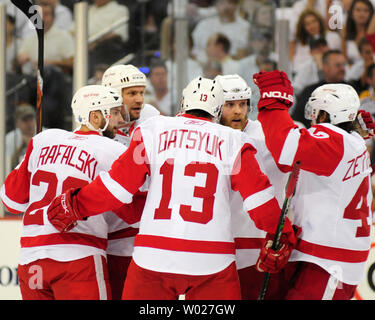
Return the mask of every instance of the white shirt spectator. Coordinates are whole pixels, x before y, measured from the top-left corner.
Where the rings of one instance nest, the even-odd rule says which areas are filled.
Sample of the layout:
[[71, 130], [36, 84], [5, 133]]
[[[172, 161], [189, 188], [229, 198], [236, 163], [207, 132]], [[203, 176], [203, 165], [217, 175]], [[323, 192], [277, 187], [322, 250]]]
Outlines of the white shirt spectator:
[[231, 43], [230, 55], [236, 55], [238, 49], [245, 49], [248, 47], [248, 43], [250, 28], [250, 23], [242, 18], [236, 16], [236, 21], [229, 23], [224, 23], [220, 21], [219, 17], [215, 17], [207, 18], [200, 21], [194, 29], [192, 34], [194, 46], [192, 52], [196, 56], [197, 60], [203, 63], [206, 62], [207, 59], [205, 50], [207, 42], [210, 36], [216, 33], [221, 33], [228, 37]]
[[[70, 58], [74, 56], [74, 41], [72, 37], [68, 31], [52, 26], [49, 31], [45, 32], [44, 37], [44, 60], [61, 60]], [[34, 67], [36, 66], [38, 59], [38, 46], [37, 35], [31, 35], [23, 40], [20, 47], [19, 54], [23, 54], [27, 53], [30, 57], [30, 61], [26, 63], [22, 66], [22, 72], [28, 74], [33, 73]]]
[[164, 115], [169, 116], [173, 116], [172, 111], [172, 97], [170, 89], [160, 100], [154, 95], [149, 96], [147, 100], [147, 101], [151, 103], [151, 101], [156, 108]]
[[[296, 45], [296, 52], [293, 59], [293, 70], [297, 70], [299, 65], [303, 64], [305, 61], [311, 57], [310, 52], [309, 44], [303, 45], [297, 41]], [[329, 31], [328, 33], [327, 31], [325, 38], [327, 42], [328, 47], [333, 50], [341, 50], [341, 40], [340, 36], [337, 32], [333, 32]]]
[[348, 40], [347, 43], [347, 51], [348, 63], [353, 64], [354, 64], [362, 59], [362, 58], [357, 45], [355, 41], [353, 40]]
[[305, 62], [299, 65], [296, 69], [296, 73], [292, 82], [294, 90], [294, 94], [297, 95], [306, 87], [314, 83], [320, 82], [319, 81], [319, 70], [317, 65], [315, 61], [311, 55], [306, 59], [305, 58]]
[[58, 3], [55, 8], [55, 18], [54, 20], [55, 26], [65, 30], [69, 30], [72, 23], [73, 23], [73, 19], [72, 14], [68, 7], [65, 6], [59, 3]]
[[[94, 5], [91, 5], [88, 10], [88, 33], [89, 37], [94, 35], [100, 32], [107, 27], [121, 19], [125, 18], [129, 18], [129, 11], [127, 7], [119, 4], [115, 1], [111, 1], [106, 4], [102, 6], [98, 7]], [[113, 33], [118, 34], [125, 43], [129, 38], [128, 30], [128, 23], [126, 23], [113, 30]]]
[[[256, 61], [257, 56], [256, 54], [252, 54], [238, 61], [238, 65], [239, 69], [238, 73], [247, 83], [250, 87], [252, 91], [251, 104], [252, 108], [252, 112], [248, 114], [248, 117], [253, 120], [256, 120], [257, 114], [257, 107], [256, 107], [260, 97], [259, 88], [254, 84], [253, 79], [254, 74], [260, 71]], [[278, 61], [278, 57], [277, 54], [272, 52], [269, 56], [269, 59], [273, 61]]]
[[222, 61], [220, 61], [220, 62], [222, 66], [222, 72], [224, 75], [233, 74], [238, 74], [240, 70], [238, 61], [233, 59], [229, 56], [228, 56]]
[[[173, 95], [173, 101], [174, 103], [178, 103], [177, 99], [179, 99], [180, 95], [177, 91], [177, 67], [176, 62], [171, 60], [167, 60], [165, 63], [168, 71], [168, 87], [172, 89]], [[203, 75], [203, 71], [201, 65], [195, 60], [188, 57], [187, 62], [186, 70], [187, 74], [186, 84], [188, 83], [195, 78]]]
[[[290, 23], [289, 27], [290, 31], [290, 40], [294, 40], [295, 39], [296, 29], [297, 23], [300, 15], [306, 7], [308, 3], [308, 0], [297, 0], [293, 5], [291, 9], [291, 12], [289, 18]], [[327, 5], [326, 0], [316, 0], [315, 3], [314, 9], [325, 19], [327, 14]]]

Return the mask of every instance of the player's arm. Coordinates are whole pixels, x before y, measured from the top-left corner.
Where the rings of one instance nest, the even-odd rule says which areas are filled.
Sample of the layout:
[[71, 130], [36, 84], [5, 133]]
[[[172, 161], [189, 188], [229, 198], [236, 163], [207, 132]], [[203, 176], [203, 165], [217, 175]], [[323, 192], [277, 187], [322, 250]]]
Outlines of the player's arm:
[[99, 176], [93, 181], [81, 189], [71, 189], [54, 199], [48, 209], [48, 216], [51, 223], [60, 231], [68, 231], [75, 226], [77, 220], [81, 220], [87, 217], [109, 211], [118, 211], [124, 204], [132, 202], [133, 196], [144, 183], [150, 172], [149, 163], [144, 145], [140, 128], [137, 128], [134, 133], [129, 147], [113, 164], [110, 172], [101, 172]]
[[33, 148], [33, 139], [31, 139], [28, 145], [28, 147], [24, 158], [21, 162], [7, 177], [2, 187], [0, 192], [2, 201], [5, 206], [9, 212], [16, 214], [22, 213], [26, 211], [29, 201], [29, 197], [30, 181], [31, 173], [28, 169], [29, 161]]
[[282, 235], [280, 240], [281, 246], [277, 251], [272, 251], [268, 240], [273, 239], [276, 232], [281, 212], [280, 208], [274, 194], [273, 186], [270, 183], [268, 178], [261, 170], [254, 156], [255, 150], [251, 145], [245, 144], [242, 149], [234, 164], [231, 177], [231, 185], [233, 190], [239, 191], [244, 201], [244, 209], [247, 211], [257, 227], [267, 232], [266, 240], [262, 249], [256, 265], [259, 271], [266, 271], [272, 273], [276, 273], [285, 266], [296, 243], [296, 238], [290, 220], [286, 218]]
[[[259, 112], [258, 119], [261, 122], [264, 133], [267, 146], [277, 164], [283, 166], [289, 170], [294, 162], [301, 161], [301, 169], [321, 175], [329, 176], [335, 169], [342, 158], [343, 150], [343, 140], [341, 135], [326, 127], [317, 125], [309, 129], [301, 129], [294, 123], [289, 114], [289, 108], [293, 103], [293, 89], [289, 80], [285, 72], [275, 71], [271, 72], [254, 74], [254, 81], [260, 89], [261, 95], [258, 105]], [[320, 155], [318, 159], [316, 155]]]
[[139, 191], [134, 194], [132, 202], [128, 204], [124, 204], [123, 206], [113, 212], [117, 215], [117, 216], [123, 220], [128, 224], [133, 224], [140, 221], [143, 211], [147, 195], [147, 192], [143, 192]]
[[[258, 228], [272, 234], [275, 233], [281, 210], [274, 194], [274, 189], [266, 175], [262, 172], [254, 155], [256, 151], [250, 144], [245, 144], [238, 155], [232, 170], [231, 179], [231, 186], [234, 191], [239, 191], [244, 201], [244, 207]], [[295, 241], [293, 229], [289, 220], [288, 219], [285, 225], [284, 232], [289, 237], [291, 242]]]

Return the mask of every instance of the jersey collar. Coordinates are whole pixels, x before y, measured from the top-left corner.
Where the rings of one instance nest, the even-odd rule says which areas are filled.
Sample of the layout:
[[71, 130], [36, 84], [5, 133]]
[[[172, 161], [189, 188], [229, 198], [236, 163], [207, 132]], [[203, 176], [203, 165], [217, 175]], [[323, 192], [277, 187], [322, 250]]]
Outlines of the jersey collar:
[[99, 132], [95, 131], [80, 131], [78, 130], [73, 132], [76, 134], [83, 135], [97, 135], [101, 136]]
[[181, 117], [183, 117], [193, 119], [197, 119], [209, 122], [212, 122], [212, 120], [206, 118], [200, 117], [199, 117], [192, 115], [184, 113], [184, 114], [181, 115]]

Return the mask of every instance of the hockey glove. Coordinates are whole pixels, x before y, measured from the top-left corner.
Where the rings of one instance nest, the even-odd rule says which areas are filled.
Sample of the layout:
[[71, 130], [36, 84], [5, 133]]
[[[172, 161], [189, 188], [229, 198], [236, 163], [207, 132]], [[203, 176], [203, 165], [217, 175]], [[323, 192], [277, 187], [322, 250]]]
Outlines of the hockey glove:
[[357, 116], [358, 123], [360, 124], [361, 130], [361, 134], [364, 139], [368, 139], [374, 136], [375, 124], [370, 113], [363, 110], [359, 110]]
[[276, 273], [280, 271], [284, 267], [288, 261], [292, 251], [294, 247], [294, 243], [289, 243], [287, 235], [283, 234], [280, 239], [280, 245], [279, 249], [275, 251], [271, 248], [273, 241], [274, 236], [268, 233], [265, 240], [265, 244], [262, 248], [256, 265], [257, 270], [261, 272]]
[[47, 210], [48, 218], [50, 222], [58, 231], [62, 232], [66, 232], [74, 228], [77, 224], [77, 220], [84, 220], [84, 217], [80, 213], [78, 209], [76, 195], [79, 192], [80, 188], [71, 188], [64, 193], [56, 197], [51, 203]]
[[282, 71], [275, 70], [271, 72], [266, 72], [262, 71], [258, 73], [253, 75], [253, 80], [255, 84], [259, 87], [260, 93], [260, 99], [258, 103], [258, 110], [260, 111], [265, 108], [270, 109], [286, 109], [292, 106], [294, 101], [293, 92], [293, 88], [289, 79], [286, 73]]

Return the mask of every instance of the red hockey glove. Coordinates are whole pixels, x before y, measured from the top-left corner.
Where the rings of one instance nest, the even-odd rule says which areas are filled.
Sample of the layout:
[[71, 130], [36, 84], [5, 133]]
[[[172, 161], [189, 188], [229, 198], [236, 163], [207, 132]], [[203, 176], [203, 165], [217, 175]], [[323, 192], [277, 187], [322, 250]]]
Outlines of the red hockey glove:
[[284, 234], [281, 236], [280, 243], [280, 248], [276, 251], [271, 248], [273, 241], [274, 236], [270, 234], [267, 234], [265, 244], [262, 248], [256, 265], [257, 270], [261, 272], [276, 273], [280, 271], [284, 267], [288, 261], [292, 251], [294, 247], [294, 244], [288, 241], [288, 237]]
[[293, 88], [289, 79], [286, 73], [282, 71], [275, 70], [271, 72], [266, 72], [262, 71], [259, 73], [253, 75], [253, 80], [255, 84], [259, 87], [260, 93], [260, 99], [258, 103], [258, 111], [262, 110], [263, 108], [272, 109], [283, 109], [288, 108], [292, 106], [294, 101], [293, 92]]
[[364, 139], [368, 139], [374, 136], [375, 124], [370, 113], [363, 110], [359, 110], [357, 114], [357, 119], [360, 125], [363, 132], [364, 132], [362, 136], [363, 136]]
[[51, 223], [58, 231], [62, 232], [66, 232], [74, 228], [77, 224], [77, 220], [83, 220], [84, 218], [80, 213], [78, 209], [77, 204], [76, 195], [81, 188], [71, 188], [64, 193], [56, 197], [51, 203], [47, 211], [48, 218]]

